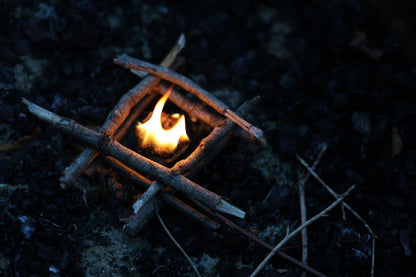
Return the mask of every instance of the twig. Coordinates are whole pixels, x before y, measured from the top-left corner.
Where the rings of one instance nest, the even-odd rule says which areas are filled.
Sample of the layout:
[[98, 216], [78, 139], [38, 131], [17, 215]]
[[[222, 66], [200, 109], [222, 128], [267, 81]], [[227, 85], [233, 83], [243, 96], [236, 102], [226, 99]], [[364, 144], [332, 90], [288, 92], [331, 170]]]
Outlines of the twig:
[[162, 219], [160, 216], [158, 211], [156, 211], [156, 214], [163, 228], [169, 237], [173, 242], [179, 249], [183, 254], [186, 258], [192, 267], [198, 277], [202, 277], [201, 276], [195, 265], [184, 250], [180, 245], [175, 239], [167, 228]]
[[[211, 127], [215, 127], [219, 125], [223, 121], [224, 117], [213, 111], [208, 109], [201, 104], [190, 100], [177, 91], [175, 88], [173, 88], [169, 97], [169, 101], [173, 102], [176, 105], [184, 111], [193, 119], [198, 119], [211, 126]], [[153, 90], [162, 95], [163, 95], [167, 92], [168, 88], [165, 84], [160, 84], [155, 86]]]
[[[192, 101], [184, 96], [173, 88], [168, 100], [172, 102], [188, 114], [193, 121], [198, 119], [214, 128], [223, 124], [224, 118], [220, 115], [207, 108], [205, 105]], [[266, 140], [255, 137], [249, 133], [241, 129], [233, 129], [233, 134], [255, 143], [263, 145]], [[160, 84], [154, 87], [154, 89], [157, 93], [164, 95], [168, 90], [167, 86], [163, 84]], [[246, 115], [242, 114], [237, 110], [237, 112], [242, 116]]]
[[[183, 49], [184, 48], [186, 43], [186, 39], [184, 34], [181, 34], [176, 44], [175, 45], [164, 59], [160, 64], [160, 66], [165, 67], [169, 67], [175, 60], [177, 56]], [[131, 69], [131, 72], [136, 75], [142, 78], [144, 78], [148, 73], [142, 71]]]
[[350, 192], [355, 186], [353, 185], [342, 195], [334, 202], [328, 207], [313, 217], [297, 228], [277, 244], [273, 249], [266, 257], [258, 266], [249, 277], [253, 277], [257, 275], [280, 248], [284, 245], [292, 238], [296, 235], [304, 228], [305, 228], [319, 219], [325, 215], [343, 201], [343, 200]]
[[204, 102], [221, 114], [227, 117], [247, 131], [260, 139], [263, 135], [262, 130], [249, 123], [232, 111], [223, 103], [191, 80], [180, 74], [163, 67], [162, 67], [137, 59], [124, 55], [117, 56], [114, 60], [115, 63], [126, 68], [140, 70], [147, 72], [163, 79], [167, 80], [180, 86], [186, 90], [194, 94]]
[[126, 233], [131, 236], [135, 236], [140, 232], [138, 231], [142, 230], [149, 220], [153, 217], [155, 213], [161, 206], [161, 201], [157, 198], [152, 198], [141, 210], [127, 218], [121, 218], [120, 221], [124, 223], [124, 224], [123, 228]]
[[[310, 176], [310, 172], [306, 172], [303, 178], [299, 180], [298, 184], [299, 190], [299, 198], [301, 218], [301, 224], [304, 224], [307, 220], [306, 202], [305, 197], [305, 186]], [[302, 262], [307, 265], [308, 255], [308, 239], [307, 228], [305, 228], [301, 231], [302, 245]], [[324, 143], [322, 146], [320, 151], [315, 159], [315, 160], [312, 166], [314, 168], [317, 166], [320, 160], [327, 148], [327, 145]]]
[[98, 149], [102, 154], [111, 156], [121, 161], [131, 168], [160, 181], [165, 184], [174, 188], [188, 196], [197, 200], [212, 209], [233, 215], [244, 219], [245, 212], [227, 202], [218, 195], [202, 187], [183, 176], [169, 171], [169, 169], [133, 151], [114, 140], [111, 136], [107, 136], [89, 129], [73, 120], [67, 119], [59, 116], [23, 98], [23, 102], [28, 106], [29, 111], [41, 119], [50, 123], [60, 130], [76, 137], [83, 142], [88, 145]]
[[134, 212], [136, 215], [142, 207], [146, 205], [147, 202], [155, 196], [157, 196], [155, 195], [165, 187], [161, 184], [157, 182], [152, 182], [150, 186], [134, 204], [133, 206]]
[[[181, 174], [185, 174], [193, 170], [195, 166], [204, 164], [204, 160], [210, 155], [212, 150], [216, 149], [224, 137], [228, 135], [235, 126], [235, 124], [230, 120], [226, 120], [224, 126], [214, 128], [214, 130], [205, 138], [201, 141], [199, 145], [187, 158], [176, 163], [170, 172], [178, 175]], [[137, 201], [133, 206], [135, 213], [152, 197], [164, 187], [158, 183], [154, 183]], [[237, 110], [242, 114], [248, 114], [249, 110], [254, 107], [253, 106], [259, 102], [260, 97], [258, 96], [242, 104]]]
[[[99, 131], [108, 135], [113, 135], [129, 114], [132, 108], [148, 93], [151, 88], [157, 84], [160, 80], [159, 78], [152, 76], [146, 76], [140, 83], [123, 95], [117, 104], [110, 113]], [[62, 189], [74, 184], [78, 178], [82, 173], [91, 163], [97, 156], [97, 152], [94, 148], [86, 147], [83, 151], [75, 160], [71, 165], [64, 169], [64, 173], [60, 180]], [[166, 57], [162, 63], [167, 66], [173, 63], [173, 57], [179, 53], [177, 45], [176, 44]], [[179, 42], [182, 41], [180, 37]]]
[[[371, 235], [372, 237], [372, 257], [371, 276], [373, 277], [374, 275], [375, 253], [374, 254], [375, 246], [375, 240], [377, 237], [376, 235], [364, 219], [352, 208], [346, 203], [342, 201], [342, 206], [344, 207], [352, 213], [365, 227]], [[338, 196], [337, 193], [330, 188], [320, 177], [299, 155], [295, 155], [300, 162], [315, 179], [335, 198], [339, 197]]]
[[[247, 231], [239, 226], [235, 223], [226, 217], [218, 213], [213, 212], [198, 202], [197, 201], [193, 201], [195, 204], [206, 212], [216, 217], [222, 221], [228, 226], [244, 235], [251, 240], [269, 250], [273, 250], [273, 246], [265, 242], [256, 236], [252, 233]], [[280, 251], [281, 252], [277, 252], [277, 255], [286, 260], [292, 263], [300, 268], [306, 272], [318, 277], [327, 277], [327, 276], [319, 272], [313, 268], [290, 256]]]
[[[234, 123], [230, 120], [226, 120], [224, 126], [217, 127], [206, 137], [202, 140], [198, 146], [187, 158], [176, 163], [172, 170], [172, 171], [176, 172], [180, 172], [182, 174], [188, 172], [205, 158], [206, 154], [215, 149], [217, 145], [225, 136], [229, 134], [234, 127]], [[243, 114], [247, 114], [252, 107], [259, 102], [261, 96], [257, 96], [242, 104], [238, 109], [239, 113]]]
[[[219, 228], [219, 224], [206, 216], [197, 211], [188, 205], [177, 198], [165, 192], [161, 192], [157, 195], [157, 199], [158, 198], [171, 207], [187, 216], [193, 220], [205, 226], [210, 229], [214, 230]], [[141, 186], [146, 189], [151, 185], [151, 181], [141, 175], [114, 158], [108, 156], [104, 157], [104, 161], [110, 166], [114, 168], [126, 178], [132, 182]], [[154, 210], [153, 213], [145, 214], [140, 213], [133, 215], [127, 219], [123, 220], [126, 224], [125, 229], [129, 234], [133, 236], [137, 234], [141, 229], [145, 225], [137, 225], [136, 221], [143, 221], [147, 222], [154, 213]], [[154, 204], [152, 201], [145, 206]]]

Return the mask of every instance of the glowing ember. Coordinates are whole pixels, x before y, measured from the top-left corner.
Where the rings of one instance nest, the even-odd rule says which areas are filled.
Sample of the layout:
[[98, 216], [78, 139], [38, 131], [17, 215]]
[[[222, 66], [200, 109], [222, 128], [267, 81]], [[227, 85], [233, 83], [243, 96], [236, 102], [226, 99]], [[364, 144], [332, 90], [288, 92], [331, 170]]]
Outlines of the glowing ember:
[[[140, 141], [141, 148], [149, 148], [154, 152], [161, 154], [168, 154], [173, 152], [177, 147], [180, 142], [188, 142], [189, 140], [186, 132], [185, 117], [184, 115], [174, 114], [170, 116], [162, 126], [162, 111], [172, 89], [172, 86], [167, 93], [158, 101], [153, 111], [153, 113], [150, 119], [144, 123], [138, 123], [136, 126], [136, 133]], [[174, 126], [167, 130], [163, 128], [174, 123]]]

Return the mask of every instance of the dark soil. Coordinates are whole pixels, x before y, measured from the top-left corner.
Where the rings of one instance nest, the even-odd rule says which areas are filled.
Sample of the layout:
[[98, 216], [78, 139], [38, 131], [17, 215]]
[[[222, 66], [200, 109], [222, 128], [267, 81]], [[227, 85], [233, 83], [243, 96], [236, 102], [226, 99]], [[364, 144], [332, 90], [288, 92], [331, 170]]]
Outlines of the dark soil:
[[[186, 58], [186, 65], [179, 71], [233, 106], [260, 93], [262, 101], [252, 114], [251, 121], [263, 129], [268, 143], [263, 148], [236, 139], [194, 178], [196, 182], [229, 199], [247, 212], [246, 220], [234, 220], [274, 246], [284, 237], [288, 225], [292, 231], [300, 223], [297, 181], [305, 172], [294, 156], [298, 154], [311, 163], [324, 142], [329, 147], [316, 171], [339, 194], [356, 184], [356, 188], [346, 200], [366, 220], [377, 235], [375, 258], [375, 276], [416, 276], [416, 270], [416, 98], [416, 80], [407, 37], [412, 31], [412, 16], [399, 14], [407, 7], [401, 3], [395, 13], [386, 15], [378, 4], [368, 5], [366, 1], [201, 1], [69, 1], [1, 1], [0, 18], [0, 144], [16, 141], [41, 129], [33, 138], [21, 142], [18, 148], [0, 153], [0, 276], [188, 276], [193, 274], [191, 267], [167, 236], [156, 219], [152, 219], [137, 237], [131, 238], [124, 233], [119, 219], [130, 215], [134, 195], [131, 185], [101, 164], [82, 178], [84, 189], [62, 190], [58, 181], [64, 169], [83, 149], [75, 140], [30, 115], [20, 99], [24, 97], [47, 109], [97, 129], [121, 96], [140, 80], [134, 75], [112, 63], [112, 56], [124, 53], [156, 63], [160, 62], [182, 32], [186, 35], [187, 44], [181, 55]], [[248, 276], [268, 252], [225, 225], [215, 232], [198, 225], [182, 215], [169, 210], [161, 210], [161, 215], [177, 240], [206, 276]], [[371, 256], [371, 238], [364, 226], [346, 211], [345, 221], [341, 209], [336, 209], [309, 228], [309, 265], [329, 276], [370, 276]], [[317, 182], [310, 180], [305, 188], [309, 218], [331, 204], [333, 199]], [[280, 258], [274, 258], [262, 272], [262, 276], [300, 276], [300, 269]], [[298, 237], [290, 242], [286, 253], [300, 260], [301, 242]]]

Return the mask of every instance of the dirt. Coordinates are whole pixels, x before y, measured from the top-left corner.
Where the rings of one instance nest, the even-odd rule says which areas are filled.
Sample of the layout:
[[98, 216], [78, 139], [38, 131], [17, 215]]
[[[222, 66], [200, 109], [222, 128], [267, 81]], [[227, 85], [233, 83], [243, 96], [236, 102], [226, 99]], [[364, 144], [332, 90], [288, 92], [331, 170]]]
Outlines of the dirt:
[[[82, 189], [61, 190], [59, 183], [64, 168], [71, 163], [84, 147], [78, 141], [33, 117], [21, 101], [22, 96], [45, 108], [95, 129], [99, 128], [120, 97], [139, 81], [137, 77], [112, 63], [113, 56], [123, 53], [158, 64], [173, 45], [182, 32], [188, 41], [182, 54], [187, 64], [178, 70], [234, 108], [245, 100], [260, 94], [262, 101], [254, 110], [249, 120], [263, 129], [267, 143], [262, 147], [236, 138], [192, 180], [225, 197], [248, 213], [244, 220], [231, 218], [239, 225], [273, 246], [300, 223], [298, 182], [306, 172], [297, 159], [298, 154], [311, 164], [324, 143], [328, 148], [317, 168], [318, 174], [338, 193], [344, 193], [352, 184], [357, 185], [345, 201], [364, 218], [377, 235], [375, 257], [375, 276], [415, 276], [416, 230], [415, 226], [416, 198], [416, 120], [415, 77], [412, 48], [413, 18], [406, 13], [401, 0], [394, 12], [385, 12], [378, 1], [217, 1], [120, 1], [51, 1], [2, 1], [0, 37], [0, 276], [193, 276], [193, 269], [163, 230], [157, 218], [153, 218], [136, 237], [128, 237], [119, 219], [131, 215], [136, 190], [115, 172], [98, 161], [95, 165], [99, 170], [82, 175]], [[160, 214], [169, 229], [204, 276], [248, 276], [269, 252], [224, 224], [214, 232], [169, 209], [161, 209]], [[367, 229], [347, 211], [338, 208], [308, 228], [309, 240], [309, 265], [327, 276], [371, 276], [371, 237]], [[312, 178], [306, 184], [307, 214], [311, 217], [330, 205], [335, 199]], [[262, 272], [261, 276], [301, 276], [300, 268], [276, 256]], [[295, 237], [283, 251], [299, 260], [302, 255], [300, 237]]]

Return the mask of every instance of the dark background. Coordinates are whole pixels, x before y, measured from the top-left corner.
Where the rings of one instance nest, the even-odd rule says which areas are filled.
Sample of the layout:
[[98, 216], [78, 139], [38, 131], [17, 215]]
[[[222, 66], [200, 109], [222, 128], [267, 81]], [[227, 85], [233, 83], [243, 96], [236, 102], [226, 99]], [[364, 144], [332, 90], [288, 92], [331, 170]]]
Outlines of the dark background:
[[[416, 271], [415, 249], [416, 171], [416, 123], [414, 60], [414, 6], [406, 1], [202, 1], [58, 1], [2, 1], [0, 13], [0, 144], [15, 142], [41, 128], [36, 136], [0, 153], [0, 276], [127, 276], [181, 276], [193, 273], [189, 265], [165, 234], [157, 220], [151, 220], [137, 238], [126, 237], [118, 218], [129, 216], [135, 191], [100, 163], [97, 172], [83, 177], [83, 189], [61, 190], [58, 182], [63, 170], [82, 149], [73, 139], [31, 116], [21, 102], [22, 97], [93, 128], [98, 128], [122, 95], [138, 82], [138, 78], [112, 63], [112, 56], [124, 53], [156, 63], [160, 62], [182, 32], [186, 35], [187, 43], [181, 55], [186, 58], [186, 65], [179, 70], [232, 106], [259, 94], [263, 101], [254, 109], [251, 120], [264, 130], [267, 145], [260, 147], [237, 139], [199, 174], [195, 181], [226, 197], [247, 212], [246, 220], [237, 220], [238, 224], [272, 244], [283, 239], [288, 225], [293, 230], [300, 223], [296, 180], [305, 172], [295, 158], [296, 152], [311, 163], [324, 142], [329, 146], [318, 168], [318, 173], [335, 191], [342, 193], [354, 183], [357, 187], [346, 200], [369, 224], [377, 235], [375, 276], [414, 276]], [[197, 264], [201, 272], [208, 276], [247, 276], [268, 252], [225, 226], [214, 233], [171, 211], [160, 211], [174, 235]], [[309, 264], [329, 276], [370, 276], [371, 241], [367, 230], [347, 212], [345, 221], [339, 208], [309, 228], [310, 253]], [[307, 204], [309, 217], [327, 207], [334, 199], [314, 181], [309, 181], [306, 188]], [[302, 271], [278, 257], [261, 273], [265, 276], [299, 276]], [[297, 237], [285, 252], [299, 259], [301, 242]]]

